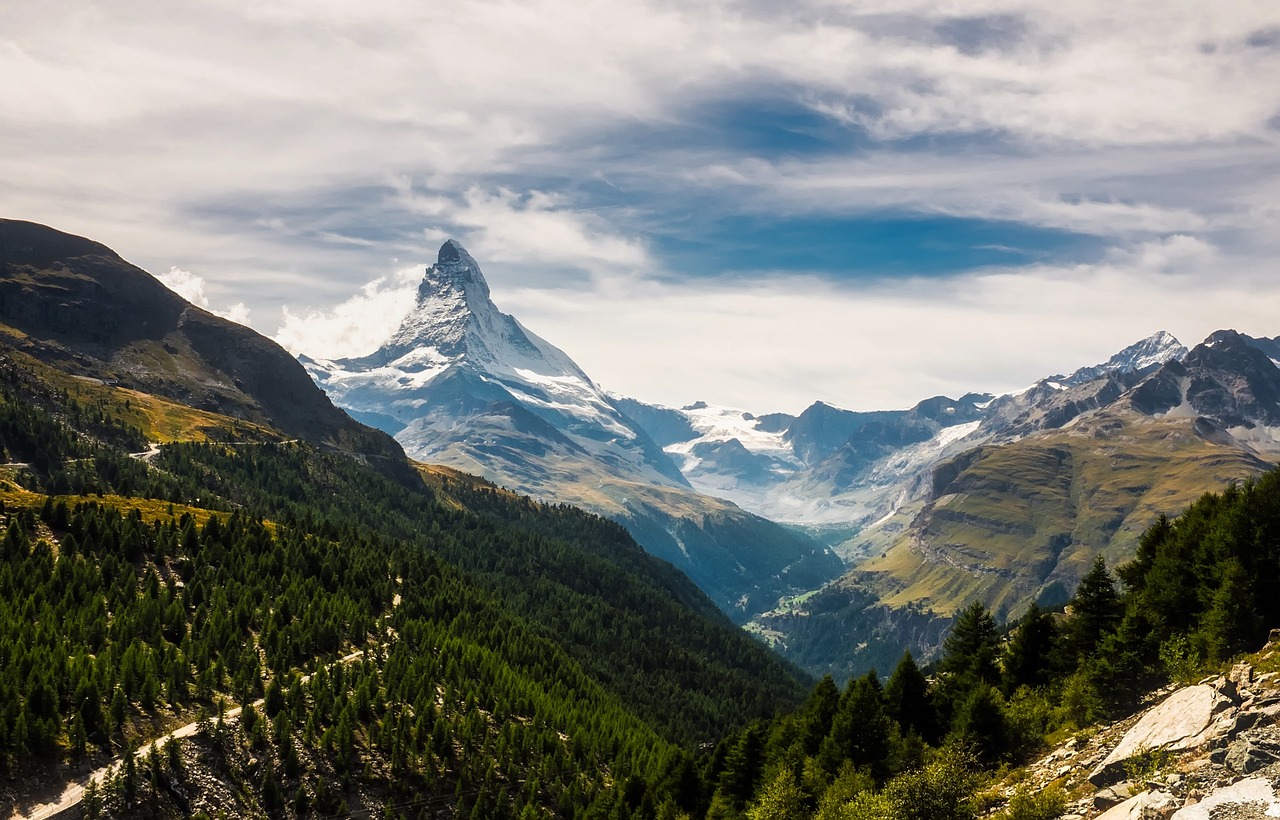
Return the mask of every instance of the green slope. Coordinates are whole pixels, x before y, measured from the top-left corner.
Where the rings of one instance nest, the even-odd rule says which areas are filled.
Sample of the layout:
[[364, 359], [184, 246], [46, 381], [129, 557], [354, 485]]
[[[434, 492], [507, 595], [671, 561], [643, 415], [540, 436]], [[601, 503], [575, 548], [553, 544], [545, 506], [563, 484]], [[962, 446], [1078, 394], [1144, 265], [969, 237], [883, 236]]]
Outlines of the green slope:
[[930, 501], [885, 556], [862, 566], [856, 580], [878, 592], [883, 602], [894, 607], [912, 603], [948, 615], [977, 597], [998, 613], [1012, 613], [1038, 597], [1063, 601], [1100, 552], [1113, 564], [1131, 558], [1140, 534], [1161, 514], [1173, 514], [1209, 490], [1263, 473], [1273, 465], [1240, 446], [1225, 444], [1198, 432], [1194, 419], [1151, 420], [1123, 414], [1103, 414], [1062, 431], [1030, 437], [1008, 445], [979, 448], [938, 469]]
[[[33, 323], [7, 327], [0, 342], [0, 524], [4, 547], [0, 565], [0, 759], [16, 793], [30, 795], [194, 716], [281, 689], [287, 704], [267, 723], [199, 737], [200, 769], [226, 780], [244, 812], [274, 814], [275, 786], [331, 812], [428, 797], [443, 816], [572, 813], [625, 816], [679, 798], [668, 776], [694, 747], [803, 697], [804, 677], [739, 630], [682, 573], [642, 551], [620, 526], [572, 508], [539, 504], [453, 472], [381, 465], [332, 448], [343, 438], [325, 434], [316, 444], [271, 427], [271, 417], [237, 418], [140, 389], [150, 383], [143, 373], [128, 387], [87, 377], [73, 344], [40, 342]], [[176, 792], [155, 798], [171, 815], [195, 786], [178, 769], [165, 770]], [[332, 659], [363, 648], [365, 659], [339, 671]], [[306, 685], [295, 676], [324, 668]]]

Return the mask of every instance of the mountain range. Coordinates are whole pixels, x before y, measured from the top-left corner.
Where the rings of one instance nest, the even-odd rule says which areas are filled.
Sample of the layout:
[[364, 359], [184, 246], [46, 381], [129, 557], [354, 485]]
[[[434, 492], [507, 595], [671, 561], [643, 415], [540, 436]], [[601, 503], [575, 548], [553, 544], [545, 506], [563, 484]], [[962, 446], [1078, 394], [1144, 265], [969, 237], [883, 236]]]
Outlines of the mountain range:
[[353, 415], [394, 435], [412, 456], [467, 470], [536, 497], [580, 505], [624, 523], [646, 548], [678, 565], [738, 619], [812, 670], [850, 673], [910, 646], [927, 656], [936, 650], [952, 614], [975, 596], [1005, 616], [1033, 602], [1063, 602], [1098, 553], [1117, 564], [1131, 556], [1138, 535], [1162, 513], [1173, 513], [1206, 491], [1259, 474], [1280, 456], [1276, 431], [1280, 417], [1280, 342], [1223, 330], [1190, 349], [1165, 331], [1144, 338], [1101, 363], [1046, 377], [1018, 393], [930, 397], [905, 410], [849, 411], [818, 401], [796, 416], [695, 403], [672, 409], [603, 391], [565, 354], [496, 309], [475, 259], [450, 240], [422, 281], [415, 306], [389, 341], [367, 357], [328, 361], [302, 359], [316, 382]]
[[[972, 783], [972, 767], [1022, 760], [1047, 737], [1123, 712], [1166, 676], [1191, 677], [1261, 642], [1275, 618], [1277, 471], [1240, 490], [1203, 491], [1268, 469], [1280, 449], [1280, 341], [1221, 330], [1190, 349], [1158, 333], [1097, 366], [1047, 378], [1016, 395], [929, 399], [907, 410], [854, 413], [820, 403], [794, 417], [709, 407], [661, 408], [602, 393], [565, 355], [498, 312], [475, 316], [488, 300], [473, 260], [450, 242], [423, 284], [419, 312], [374, 356], [309, 367], [393, 400], [365, 415], [431, 439], [450, 419], [486, 440], [457, 439], [458, 451], [520, 459], [550, 428], [575, 460], [619, 482], [672, 484], [704, 505], [698, 484], [825, 490], [831, 516], [812, 528], [850, 562], [846, 574], [754, 616], [748, 627], [815, 672], [898, 665], [886, 685], [874, 674], [851, 678], [843, 693], [825, 677], [798, 711], [806, 676], [744, 633], [686, 575], [642, 550], [621, 526], [548, 497], [542, 503], [449, 468], [410, 461], [392, 437], [350, 418], [272, 341], [192, 307], [103, 246], [32, 224], [0, 219], [0, 635], [10, 661], [0, 664], [0, 764], [7, 778], [0, 809], [22, 816], [345, 815], [421, 806], [440, 816], [809, 816], [813, 801], [855, 810]], [[1274, 700], [1246, 663], [1197, 692], [1226, 732], [1254, 725]], [[1044, 761], [1035, 783], [1078, 779], [1106, 754], [1090, 729]], [[1211, 755], [1218, 785], [1275, 758], [1246, 744], [1266, 739], [1265, 727]], [[1033, 610], [1004, 640], [984, 600], [1009, 624], [1025, 602], [1060, 603], [1071, 596], [1067, 614]], [[901, 649], [936, 648], [965, 600], [931, 680]], [[967, 763], [924, 748], [960, 733], [981, 755]], [[415, 373], [454, 392], [394, 399]], [[1142, 543], [1118, 591], [1098, 553], [1114, 566]], [[501, 442], [496, 430], [526, 413], [539, 422]], [[1091, 817], [1112, 799], [1102, 791], [1076, 806]], [[1059, 793], [1033, 817], [1060, 816], [1067, 798]], [[867, 781], [853, 803], [838, 772]], [[815, 774], [801, 791], [794, 766]]]
[[435, 817], [652, 816], [663, 802], [696, 811], [698, 775], [690, 751], [803, 698], [807, 677], [744, 633], [685, 576], [647, 553], [618, 525], [564, 504], [541, 504], [450, 469], [410, 461], [391, 437], [353, 420], [330, 402], [295, 358], [269, 339], [193, 307], [103, 245], [30, 223], [0, 219], [0, 656], [0, 811], [4, 816], [171, 817], [189, 816], [274, 817], [395, 814], [414, 806]]

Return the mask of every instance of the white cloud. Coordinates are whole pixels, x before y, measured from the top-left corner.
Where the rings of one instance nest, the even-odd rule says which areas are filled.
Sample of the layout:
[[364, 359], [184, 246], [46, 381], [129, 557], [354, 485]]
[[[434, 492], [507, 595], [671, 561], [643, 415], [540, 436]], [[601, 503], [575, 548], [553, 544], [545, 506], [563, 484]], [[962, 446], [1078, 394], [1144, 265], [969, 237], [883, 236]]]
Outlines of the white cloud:
[[205, 280], [201, 277], [189, 271], [174, 266], [165, 274], [159, 274], [155, 277], [168, 288], [189, 302], [200, 307], [208, 308], [209, 303], [208, 299], [204, 292]]
[[172, 265], [167, 273], [156, 275], [157, 280], [174, 292], [192, 304], [210, 311], [235, 323], [249, 325], [250, 310], [243, 301], [231, 305], [225, 311], [211, 308], [209, 299], [205, 292], [206, 282], [203, 277]]
[[380, 277], [365, 284], [358, 293], [328, 309], [312, 308], [296, 313], [286, 305], [282, 308], [283, 323], [272, 338], [295, 355], [304, 354], [317, 358], [341, 358], [369, 354], [389, 337], [414, 303], [416, 287], [422, 272], [416, 268], [405, 268], [389, 276]]
[[[758, 412], [798, 411], [816, 399], [856, 410], [905, 407], [934, 394], [1017, 390], [1042, 377], [1102, 361], [1126, 345], [1164, 328], [1189, 345], [1226, 326], [1257, 335], [1276, 335], [1280, 293], [1270, 284], [1271, 270], [1227, 258], [1192, 237], [1176, 236], [1136, 245], [1097, 264], [989, 270], [949, 280], [920, 279], [891, 285], [840, 287], [811, 278], [781, 275], [772, 281], [730, 285], [722, 282], [620, 282], [571, 296], [534, 290], [495, 294], [497, 301], [535, 332], [564, 349], [606, 389], [675, 407], [701, 398]], [[1216, 277], [1213, 288], [1202, 286], [1207, 275]]]
[[400, 182], [398, 194], [403, 205], [428, 221], [424, 236], [437, 241], [451, 237], [458, 238], [480, 259], [497, 263], [518, 262], [527, 267], [571, 268], [583, 271], [633, 270], [652, 265], [643, 243], [635, 238], [621, 235], [594, 212], [575, 210], [567, 197], [538, 190], [518, 193], [502, 186], [492, 191], [471, 185], [456, 199], [436, 194], [416, 194], [407, 182]]
[[[718, 390], [721, 400], [794, 406], [816, 396], [851, 406], [903, 403], [926, 393], [1027, 379], [1098, 357], [1160, 325], [1191, 336], [1226, 324], [1265, 333], [1274, 289], [1247, 278], [1277, 252], [1276, 170], [1280, 165], [1280, 50], [1250, 35], [1280, 25], [1280, 5], [1270, 0], [1171, 4], [1162, 0], [904, 0], [670, 3], [665, 0], [437, 0], [152, 3], [135, 0], [0, 3], [0, 76], [6, 77], [5, 126], [0, 132], [0, 203], [6, 215], [40, 221], [105, 242], [144, 267], [169, 270], [170, 286], [198, 303], [238, 300], [224, 315], [264, 323], [283, 315], [277, 339], [318, 356], [367, 353], [407, 308], [416, 276], [445, 236], [459, 236], [487, 269], [500, 300], [612, 387], [674, 402]], [[1095, 265], [984, 272], [950, 282], [909, 280], [856, 290], [787, 274], [745, 285], [651, 280], [663, 264], [649, 233], [675, 236], [726, 215], [842, 216], [886, 209], [1018, 223], [1102, 236], [1118, 249]], [[709, 116], [780, 98], [850, 130], [848, 149], [808, 153], [738, 138], [737, 125]], [[388, 275], [350, 297], [359, 284], [398, 265], [392, 258], [415, 262], [412, 278]]]

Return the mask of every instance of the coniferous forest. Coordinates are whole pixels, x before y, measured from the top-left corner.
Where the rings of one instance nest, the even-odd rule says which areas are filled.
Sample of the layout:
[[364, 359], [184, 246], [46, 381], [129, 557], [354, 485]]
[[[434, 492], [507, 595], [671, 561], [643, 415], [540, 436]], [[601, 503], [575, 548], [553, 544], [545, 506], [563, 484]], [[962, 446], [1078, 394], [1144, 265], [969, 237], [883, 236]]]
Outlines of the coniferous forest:
[[[1145, 691], [1258, 647], [1280, 617], [1273, 594], [1280, 568], [1280, 474], [1209, 494], [1174, 519], [1161, 519], [1142, 537], [1135, 560], [1114, 569], [1097, 560], [1063, 613], [1032, 609], [1002, 625], [978, 602], [960, 612], [938, 660], [924, 667], [907, 653], [889, 674], [813, 682], [732, 625], [681, 573], [647, 555], [615, 524], [562, 505], [544, 505], [450, 471], [406, 470], [233, 423], [148, 451], [148, 421], [124, 391], [70, 389], [48, 369], [14, 355], [0, 369], [0, 451], [7, 475], [0, 497], [0, 766], [11, 783], [38, 783], [123, 758], [126, 764], [84, 795], [86, 817], [213, 815], [219, 802], [265, 816], [333, 816], [377, 807], [387, 817], [956, 818], [979, 816], [990, 771], [1024, 761], [1056, 735], [1131, 711]], [[1066, 797], [1051, 790], [1014, 797], [1005, 817], [1056, 817]], [[131, 750], [192, 721], [201, 731], [136, 759]]]

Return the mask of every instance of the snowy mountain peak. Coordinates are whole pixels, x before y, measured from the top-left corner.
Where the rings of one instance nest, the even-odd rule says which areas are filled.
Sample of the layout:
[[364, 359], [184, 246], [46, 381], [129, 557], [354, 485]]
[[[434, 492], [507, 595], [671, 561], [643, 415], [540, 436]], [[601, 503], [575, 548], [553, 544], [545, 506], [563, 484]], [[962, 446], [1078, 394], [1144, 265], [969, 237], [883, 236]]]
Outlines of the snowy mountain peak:
[[[372, 354], [358, 359], [308, 360], [307, 369], [335, 403], [393, 434], [413, 457], [435, 456], [445, 439], [461, 446], [493, 447], [500, 439], [510, 444], [536, 428], [575, 454], [594, 453], [628, 478], [643, 476], [668, 486], [688, 486], [673, 462], [651, 441], [618, 412], [590, 378], [562, 351], [529, 331], [494, 304], [479, 264], [457, 241], [449, 240], [440, 248], [436, 263], [426, 268], [414, 305], [388, 342]], [[463, 443], [453, 440], [462, 428], [455, 422], [464, 417], [505, 425], [501, 435], [463, 437]]]
[[1065, 378], [1056, 380], [1066, 385], [1082, 384], [1110, 373], [1136, 372], [1166, 363], [1171, 360], [1180, 359], [1186, 355], [1187, 349], [1178, 339], [1168, 332], [1162, 330], [1125, 348], [1111, 357], [1108, 361], [1094, 366], [1081, 368]]
[[1119, 369], [1137, 371], [1153, 365], [1162, 364], [1170, 360], [1183, 357], [1188, 349], [1174, 336], [1162, 330], [1124, 349], [1111, 358], [1106, 364], [1114, 369]]
[[490, 292], [479, 266], [471, 255], [456, 240], [450, 239], [445, 242], [439, 250], [436, 264], [429, 267], [419, 288], [419, 296], [421, 300], [425, 290], [429, 293], [456, 289], [471, 297], [469, 301], [484, 302], [490, 298]]
[[585, 375], [560, 351], [529, 333], [511, 316], [501, 312], [491, 300], [489, 288], [478, 263], [456, 240], [448, 240], [441, 246], [436, 263], [427, 268], [417, 291], [416, 303], [386, 344], [372, 355], [358, 362], [364, 365], [395, 365], [420, 372], [426, 370], [438, 372], [450, 364], [465, 362], [474, 368], [485, 371], [521, 368], [545, 375], [565, 376], [585, 380]]

